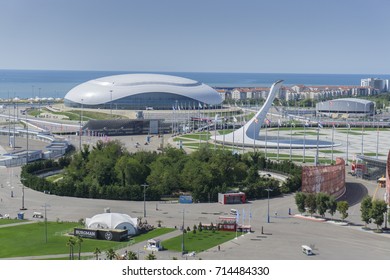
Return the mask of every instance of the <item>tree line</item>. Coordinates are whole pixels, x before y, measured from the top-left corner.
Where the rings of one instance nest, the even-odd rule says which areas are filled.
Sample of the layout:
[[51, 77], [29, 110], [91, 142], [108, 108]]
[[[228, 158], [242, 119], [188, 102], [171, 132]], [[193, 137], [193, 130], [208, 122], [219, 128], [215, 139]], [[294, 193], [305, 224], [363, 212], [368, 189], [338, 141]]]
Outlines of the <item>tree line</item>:
[[[361, 208], [360, 206], [361, 214], [361, 218], [364, 223], [366, 228], [368, 224], [372, 222], [377, 225], [377, 230], [379, 230], [379, 228], [383, 223], [385, 221], [384, 214], [388, 211], [386, 202], [384, 200], [380, 200], [374, 199], [370, 196], [366, 196], [361, 202]], [[390, 221], [390, 216], [389, 219]]]
[[[327, 211], [333, 217], [337, 209], [340, 213], [342, 220], [345, 220], [348, 216], [349, 205], [347, 201], [337, 201], [334, 197], [324, 193], [309, 193], [297, 192], [295, 195], [295, 200], [298, 210], [301, 214], [308, 212], [311, 216], [316, 213], [324, 218]], [[371, 196], [367, 196], [362, 199], [360, 207], [361, 215], [361, 219], [365, 224], [365, 229], [372, 222], [376, 225], [378, 231], [385, 220], [385, 215], [388, 210], [386, 202], [382, 200], [373, 199]], [[390, 215], [388, 219], [390, 222]]]
[[[301, 185], [301, 168], [289, 161], [275, 162], [265, 158], [263, 154], [257, 152], [238, 155], [222, 149], [215, 150], [205, 147], [187, 155], [183, 150], [170, 147], [165, 148], [162, 153], [141, 151], [134, 153], [129, 152], [120, 141], [115, 140], [106, 142], [98, 141], [95, 146], [84, 145], [81, 151], [58, 161], [45, 161], [27, 164], [22, 169], [22, 183], [30, 188], [42, 191], [48, 191], [52, 194], [64, 196], [126, 200], [143, 200], [143, 184], [147, 185], [145, 191], [147, 200], [159, 200], [165, 196], [178, 196], [184, 193], [192, 195], [195, 201], [204, 202], [213, 202], [218, 201], [218, 193], [230, 190], [244, 191], [249, 199], [254, 199], [266, 197], [268, 188], [274, 190], [269, 194], [273, 196], [296, 191]], [[62, 179], [52, 182], [36, 176], [44, 170], [49, 170], [54, 168], [63, 168]], [[283, 184], [269, 176], [260, 176], [258, 170], [267, 170], [289, 174], [289, 178]]]
[[295, 200], [298, 210], [302, 214], [307, 212], [311, 215], [318, 213], [321, 217], [325, 217], [326, 211], [333, 217], [337, 210], [341, 214], [341, 219], [344, 220], [348, 217], [348, 213], [349, 205], [347, 201], [339, 201], [337, 202], [334, 196], [329, 195], [325, 193], [309, 193], [297, 192], [295, 195]]

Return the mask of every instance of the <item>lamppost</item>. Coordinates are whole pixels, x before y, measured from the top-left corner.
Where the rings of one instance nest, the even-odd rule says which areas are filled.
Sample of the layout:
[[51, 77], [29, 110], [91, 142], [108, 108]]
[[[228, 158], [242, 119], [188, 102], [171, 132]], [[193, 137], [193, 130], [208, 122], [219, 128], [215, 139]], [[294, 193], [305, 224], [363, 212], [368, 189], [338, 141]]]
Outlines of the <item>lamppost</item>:
[[144, 193], [144, 219], [146, 216], [146, 187], [150, 186], [149, 185], [145, 183], [141, 185], [143, 187]]
[[47, 223], [47, 207], [50, 207], [50, 204], [49, 206], [46, 202], [44, 205], [41, 206], [44, 207], [44, 211], [45, 213], [44, 217], [46, 218], [44, 218], [45, 224], [45, 242], [47, 243], [48, 238]]
[[110, 115], [112, 119], [112, 94], [113, 90], [110, 90], [110, 95], [111, 99], [110, 104]]
[[22, 208], [21, 206], [20, 210], [27, 210], [27, 208], [25, 208], [24, 201], [24, 186], [22, 183]]
[[185, 222], [184, 224], [185, 213], [185, 209], [183, 209], [182, 224], [182, 242], [181, 246], [182, 250], [182, 254], [183, 256], [185, 251], [184, 236], [184, 228]]
[[272, 192], [272, 189], [268, 188], [266, 189], [264, 189], [268, 192], [267, 207], [267, 223], [270, 223], [270, 219], [269, 206], [269, 200], [270, 196], [269, 195], [271, 190]]

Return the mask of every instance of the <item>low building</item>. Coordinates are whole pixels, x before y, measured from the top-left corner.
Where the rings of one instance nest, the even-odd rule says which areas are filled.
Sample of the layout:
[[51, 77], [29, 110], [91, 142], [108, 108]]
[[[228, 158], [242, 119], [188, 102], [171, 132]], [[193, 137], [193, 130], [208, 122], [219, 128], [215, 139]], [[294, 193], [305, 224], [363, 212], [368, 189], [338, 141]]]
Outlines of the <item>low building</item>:
[[246, 197], [245, 193], [241, 192], [236, 192], [232, 193], [219, 193], [218, 196], [218, 202], [222, 204], [237, 204], [246, 203]]

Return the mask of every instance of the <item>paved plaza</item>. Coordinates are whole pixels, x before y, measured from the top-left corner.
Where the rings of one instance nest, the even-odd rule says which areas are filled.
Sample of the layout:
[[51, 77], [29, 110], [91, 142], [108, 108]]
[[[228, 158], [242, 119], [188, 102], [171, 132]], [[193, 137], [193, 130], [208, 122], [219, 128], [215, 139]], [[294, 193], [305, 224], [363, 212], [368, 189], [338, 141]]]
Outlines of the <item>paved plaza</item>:
[[[384, 190], [380, 189], [376, 193], [376, 182], [360, 179], [347, 175], [347, 193], [344, 197], [350, 202], [349, 215], [347, 221], [351, 223], [345, 227], [327, 222], [319, 222], [295, 217], [297, 210], [292, 194], [270, 199], [269, 203], [270, 207], [271, 222], [267, 224], [267, 199], [253, 201], [244, 205], [222, 205], [218, 203], [204, 203], [185, 205], [174, 203], [146, 202], [146, 219], [150, 224], [157, 225], [158, 220], [162, 220], [162, 226], [179, 228], [182, 224], [183, 210], [185, 211], [185, 226], [192, 226], [201, 222], [205, 224], [217, 221], [219, 216], [228, 214], [232, 207], [252, 214], [251, 225], [254, 232], [245, 235], [221, 245], [220, 251], [214, 247], [191, 258], [214, 259], [309, 259], [328, 260], [351, 259], [390, 259], [390, 233], [375, 234], [371, 231], [365, 231], [361, 229], [360, 208], [359, 200], [366, 194], [376, 194], [376, 198], [383, 198]], [[103, 212], [105, 208], [110, 208], [112, 212], [126, 213], [133, 217], [143, 217], [143, 202], [88, 199], [55, 196], [34, 191], [25, 187], [25, 218], [32, 219], [32, 213], [36, 211], [43, 212], [45, 203], [47, 207], [47, 216], [49, 220], [77, 221]], [[9, 214], [12, 218], [16, 217], [22, 205], [22, 187], [19, 176], [21, 167], [13, 168], [0, 168], [0, 180], [1, 184], [0, 193], [0, 214]], [[111, 137], [120, 139], [130, 151], [143, 150], [155, 150], [160, 146], [162, 139], [154, 136], [149, 145], [144, 145], [147, 136], [133, 136]], [[376, 152], [377, 131], [365, 131], [364, 140], [364, 152]], [[356, 154], [360, 153], [361, 145], [361, 135], [355, 134], [349, 135], [349, 154], [350, 159]], [[390, 135], [388, 130], [379, 132], [379, 146], [380, 158], [384, 159], [389, 147], [385, 144]], [[341, 146], [337, 147], [337, 156], [346, 157], [346, 133], [334, 133], [334, 142], [340, 142]], [[175, 256], [181, 257], [179, 253], [166, 251], [157, 253], [157, 259], [171, 259]], [[303, 244], [313, 246], [315, 256], [308, 257], [300, 251]], [[143, 253], [144, 242], [126, 249]], [[7, 136], [0, 136], [0, 144], [4, 150], [10, 150], [7, 146]], [[332, 129], [323, 129], [320, 137], [331, 138]], [[164, 135], [164, 144], [176, 145], [170, 136]], [[96, 139], [83, 137], [82, 142], [93, 144]], [[68, 138], [78, 147], [79, 137], [72, 136]], [[43, 147], [47, 144], [37, 142], [35, 148]], [[301, 155], [303, 150], [292, 150], [294, 154]], [[17, 146], [23, 147], [23, 141], [19, 141]], [[248, 213], [244, 224], [249, 224]], [[168, 236], [180, 234], [178, 230]], [[331, 158], [329, 152], [322, 155]], [[137, 142], [141, 144], [138, 148], [134, 147]], [[316, 151], [305, 151], [310, 155]], [[370, 224], [371, 228], [375, 228], [375, 224]], [[286, 136], [290, 132], [283, 131]], [[11, 190], [15, 196], [11, 198]], [[292, 215], [288, 214], [290, 207]]]

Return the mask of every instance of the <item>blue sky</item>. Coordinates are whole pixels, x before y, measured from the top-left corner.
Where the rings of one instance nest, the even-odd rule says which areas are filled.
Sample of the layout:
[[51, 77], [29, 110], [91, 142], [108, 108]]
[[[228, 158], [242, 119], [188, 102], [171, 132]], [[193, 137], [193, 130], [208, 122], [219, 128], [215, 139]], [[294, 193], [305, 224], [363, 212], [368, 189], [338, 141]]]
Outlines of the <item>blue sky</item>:
[[0, 0], [0, 69], [108, 70], [135, 71], [218, 72], [297, 73], [357, 73], [390, 74], [390, 47], [389, 22], [390, 1], [386, 0], [251, 0], [195, 0], [48, 0]]

